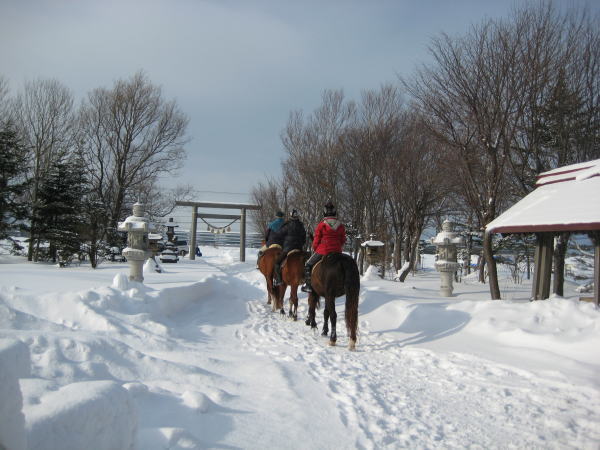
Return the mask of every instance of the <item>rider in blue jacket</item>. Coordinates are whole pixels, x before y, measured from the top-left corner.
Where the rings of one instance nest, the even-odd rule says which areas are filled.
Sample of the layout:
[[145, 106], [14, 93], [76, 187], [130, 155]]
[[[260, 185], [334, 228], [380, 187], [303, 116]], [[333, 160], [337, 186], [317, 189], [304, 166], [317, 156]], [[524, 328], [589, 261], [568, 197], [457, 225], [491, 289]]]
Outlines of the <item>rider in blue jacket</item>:
[[270, 245], [277, 244], [281, 246], [283, 245], [284, 236], [281, 234], [280, 230], [284, 223], [284, 213], [280, 210], [275, 213], [275, 219], [268, 224], [265, 234], [264, 239], [265, 243], [260, 249], [258, 253], [257, 266], [258, 269], [258, 262], [266, 249], [268, 249]]

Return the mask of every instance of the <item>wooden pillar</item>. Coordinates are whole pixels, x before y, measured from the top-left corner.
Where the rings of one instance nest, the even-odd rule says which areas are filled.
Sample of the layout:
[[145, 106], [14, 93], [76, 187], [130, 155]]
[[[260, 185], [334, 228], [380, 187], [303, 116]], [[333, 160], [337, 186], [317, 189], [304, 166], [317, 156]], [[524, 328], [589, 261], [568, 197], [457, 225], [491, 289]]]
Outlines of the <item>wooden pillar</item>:
[[195, 260], [196, 239], [197, 227], [197, 208], [193, 206], [192, 211], [191, 232], [190, 236], [189, 259], [191, 260]]
[[246, 209], [241, 209], [240, 226], [240, 261], [245, 263], [245, 257], [246, 235]]
[[534, 263], [535, 267], [534, 272], [534, 277], [532, 285], [532, 300], [538, 300], [547, 299], [550, 294], [552, 267], [552, 262], [554, 239], [553, 233], [536, 233], [537, 240], [537, 244], [535, 252]]

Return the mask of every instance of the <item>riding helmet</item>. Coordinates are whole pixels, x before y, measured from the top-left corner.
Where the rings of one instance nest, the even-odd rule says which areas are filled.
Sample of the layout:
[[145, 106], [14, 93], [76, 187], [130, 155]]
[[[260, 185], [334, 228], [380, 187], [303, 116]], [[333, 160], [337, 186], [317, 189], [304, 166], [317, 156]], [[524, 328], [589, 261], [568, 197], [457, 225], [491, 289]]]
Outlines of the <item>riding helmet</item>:
[[284, 213], [280, 210], [278, 210], [275, 215], [276, 217], [280, 217], [280, 218], [284, 217]]
[[337, 216], [337, 212], [335, 207], [331, 201], [328, 201], [324, 206], [324, 216], [327, 217], [333, 217]]
[[293, 209], [290, 214], [290, 218], [295, 220], [299, 219], [299, 215], [296, 209]]

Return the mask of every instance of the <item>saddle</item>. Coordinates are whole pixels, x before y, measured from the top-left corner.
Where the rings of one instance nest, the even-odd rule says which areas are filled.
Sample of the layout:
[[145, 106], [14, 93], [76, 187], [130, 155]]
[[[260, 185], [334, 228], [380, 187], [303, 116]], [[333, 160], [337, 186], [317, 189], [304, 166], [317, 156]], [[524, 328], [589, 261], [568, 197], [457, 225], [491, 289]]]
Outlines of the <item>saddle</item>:
[[[299, 249], [294, 249], [290, 251], [289, 251], [286, 256], [283, 262], [281, 264], [282, 269], [286, 264], [289, 256], [295, 253], [297, 253], [303, 251]], [[277, 245], [276, 243], [275, 245]]]
[[312, 275], [312, 271], [314, 271], [316, 267], [320, 265], [322, 262], [324, 258], [321, 258], [319, 261], [312, 266], [311, 273]]

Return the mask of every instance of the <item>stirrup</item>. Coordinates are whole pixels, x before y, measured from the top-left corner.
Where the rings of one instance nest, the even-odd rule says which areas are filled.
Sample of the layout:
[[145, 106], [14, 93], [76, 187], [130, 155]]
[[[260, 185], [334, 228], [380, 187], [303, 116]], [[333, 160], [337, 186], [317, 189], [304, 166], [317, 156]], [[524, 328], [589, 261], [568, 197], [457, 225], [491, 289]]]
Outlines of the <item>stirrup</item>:
[[310, 285], [306, 284], [305, 283], [302, 287], [301, 285], [301, 291], [307, 293], [311, 293], [312, 291], [312, 289]]

